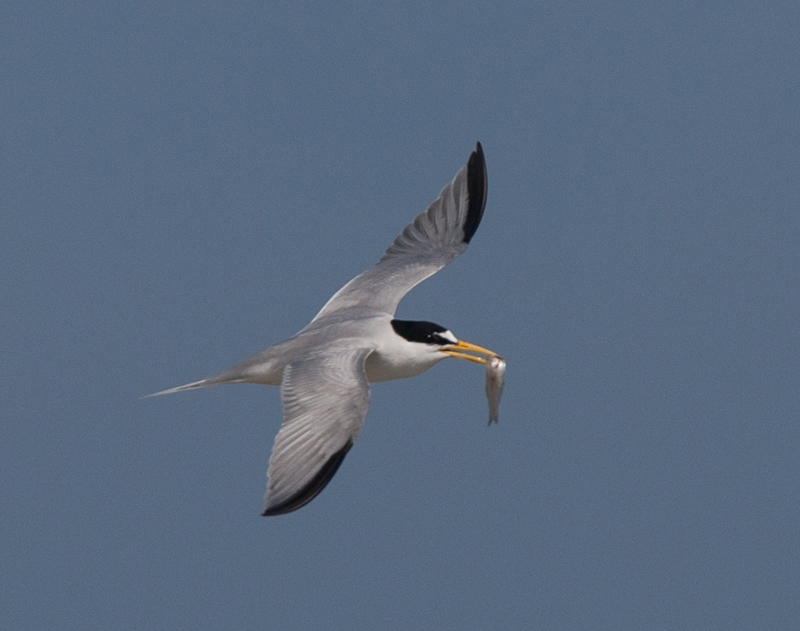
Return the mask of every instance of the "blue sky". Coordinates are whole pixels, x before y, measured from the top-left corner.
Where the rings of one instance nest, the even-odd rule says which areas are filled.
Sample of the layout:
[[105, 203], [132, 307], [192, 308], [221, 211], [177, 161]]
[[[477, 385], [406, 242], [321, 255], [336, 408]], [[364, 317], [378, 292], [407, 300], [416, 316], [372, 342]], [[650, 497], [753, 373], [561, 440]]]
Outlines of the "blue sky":
[[[34, 1], [0, 6], [0, 372], [0, 627], [12, 629], [783, 629], [800, 620], [799, 556], [800, 212], [800, 10], [795, 2], [679, 2], [395, 3], [63, 3]], [[342, 284], [376, 261], [395, 236], [451, 180], [479, 139], [485, 150], [490, 180], [487, 213], [465, 256], [406, 296], [397, 316], [439, 322], [467, 340], [498, 351], [509, 361], [500, 425], [488, 427], [481, 368], [449, 361], [412, 380], [375, 385], [364, 431], [329, 487], [307, 507], [286, 517], [260, 518], [268, 455], [281, 419], [278, 389], [237, 385], [141, 401], [144, 394], [208, 376], [301, 329]]]

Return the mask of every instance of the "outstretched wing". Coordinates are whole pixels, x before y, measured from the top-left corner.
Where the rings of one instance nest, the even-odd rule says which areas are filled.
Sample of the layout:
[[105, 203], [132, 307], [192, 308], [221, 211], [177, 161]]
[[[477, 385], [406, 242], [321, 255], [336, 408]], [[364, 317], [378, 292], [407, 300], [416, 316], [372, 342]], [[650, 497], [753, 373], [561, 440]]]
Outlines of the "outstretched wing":
[[409, 290], [448, 264], [464, 251], [478, 227], [484, 211], [487, 192], [487, 176], [483, 151], [479, 142], [467, 163], [456, 175], [452, 182], [445, 187], [435, 202], [403, 230], [376, 265], [357, 276], [340, 289], [326, 304], [312, 322], [316, 321], [332, 313], [353, 307], [364, 308], [393, 315], [399, 302]]
[[333, 346], [288, 365], [284, 370], [281, 392], [284, 415], [284, 421], [275, 441], [269, 464], [265, 516], [284, 514], [299, 509], [319, 494], [332, 478], [360, 432], [369, 406], [369, 388], [365, 371], [365, 360], [372, 350]]

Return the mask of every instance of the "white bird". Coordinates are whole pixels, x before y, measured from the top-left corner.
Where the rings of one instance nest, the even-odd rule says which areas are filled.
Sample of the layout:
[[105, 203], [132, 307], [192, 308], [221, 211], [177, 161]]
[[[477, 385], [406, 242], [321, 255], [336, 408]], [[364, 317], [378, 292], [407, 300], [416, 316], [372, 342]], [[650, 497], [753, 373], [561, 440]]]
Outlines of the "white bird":
[[299, 509], [317, 496], [332, 478], [361, 431], [369, 405], [370, 383], [417, 376], [449, 356], [486, 365], [488, 358], [498, 356], [491, 351], [458, 339], [446, 328], [428, 321], [406, 321], [393, 318], [398, 304], [409, 290], [444, 267], [465, 251], [483, 216], [487, 192], [487, 177], [483, 149], [479, 142], [465, 165], [431, 206], [402, 231], [376, 265], [355, 277], [331, 297], [314, 319], [295, 336], [260, 352], [225, 371], [204, 379], [147, 396], [155, 396], [222, 384], [249, 383], [280, 386], [284, 418], [270, 458], [264, 516], [280, 515]]

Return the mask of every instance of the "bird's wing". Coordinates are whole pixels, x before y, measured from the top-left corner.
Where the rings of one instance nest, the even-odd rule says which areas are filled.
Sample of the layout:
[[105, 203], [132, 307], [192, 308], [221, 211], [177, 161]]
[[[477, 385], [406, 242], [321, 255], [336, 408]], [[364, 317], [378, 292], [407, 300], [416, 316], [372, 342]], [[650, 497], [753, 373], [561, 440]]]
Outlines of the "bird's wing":
[[487, 176], [483, 151], [479, 142], [467, 162], [427, 210], [416, 217], [395, 240], [377, 264], [354, 278], [338, 291], [326, 304], [312, 322], [336, 312], [350, 308], [364, 308], [393, 315], [402, 297], [415, 286], [448, 264], [464, 251], [478, 227], [484, 211], [487, 192]]
[[334, 345], [290, 364], [284, 370], [281, 392], [284, 415], [283, 424], [275, 440], [269, 466], [265, 516], [283, 514], [299, 509], [319, 494], [332, 478], [360, 432], [369, 406], [369, 388], [365, 371], [365, 362], [372, 349]]

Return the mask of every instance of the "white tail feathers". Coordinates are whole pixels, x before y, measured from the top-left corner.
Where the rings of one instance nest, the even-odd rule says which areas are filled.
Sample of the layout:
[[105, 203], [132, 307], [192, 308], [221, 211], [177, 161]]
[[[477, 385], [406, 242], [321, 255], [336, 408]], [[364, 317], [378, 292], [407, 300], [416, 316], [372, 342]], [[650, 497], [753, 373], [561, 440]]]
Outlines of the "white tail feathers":
[[216, 385], [220, 385], [220, 382], [214, 382], [213, 378], [209, 379], [205, 379], [168, 389], [154, 393], [142, 396], [141, 399], [155, 397], [204, 387]]

